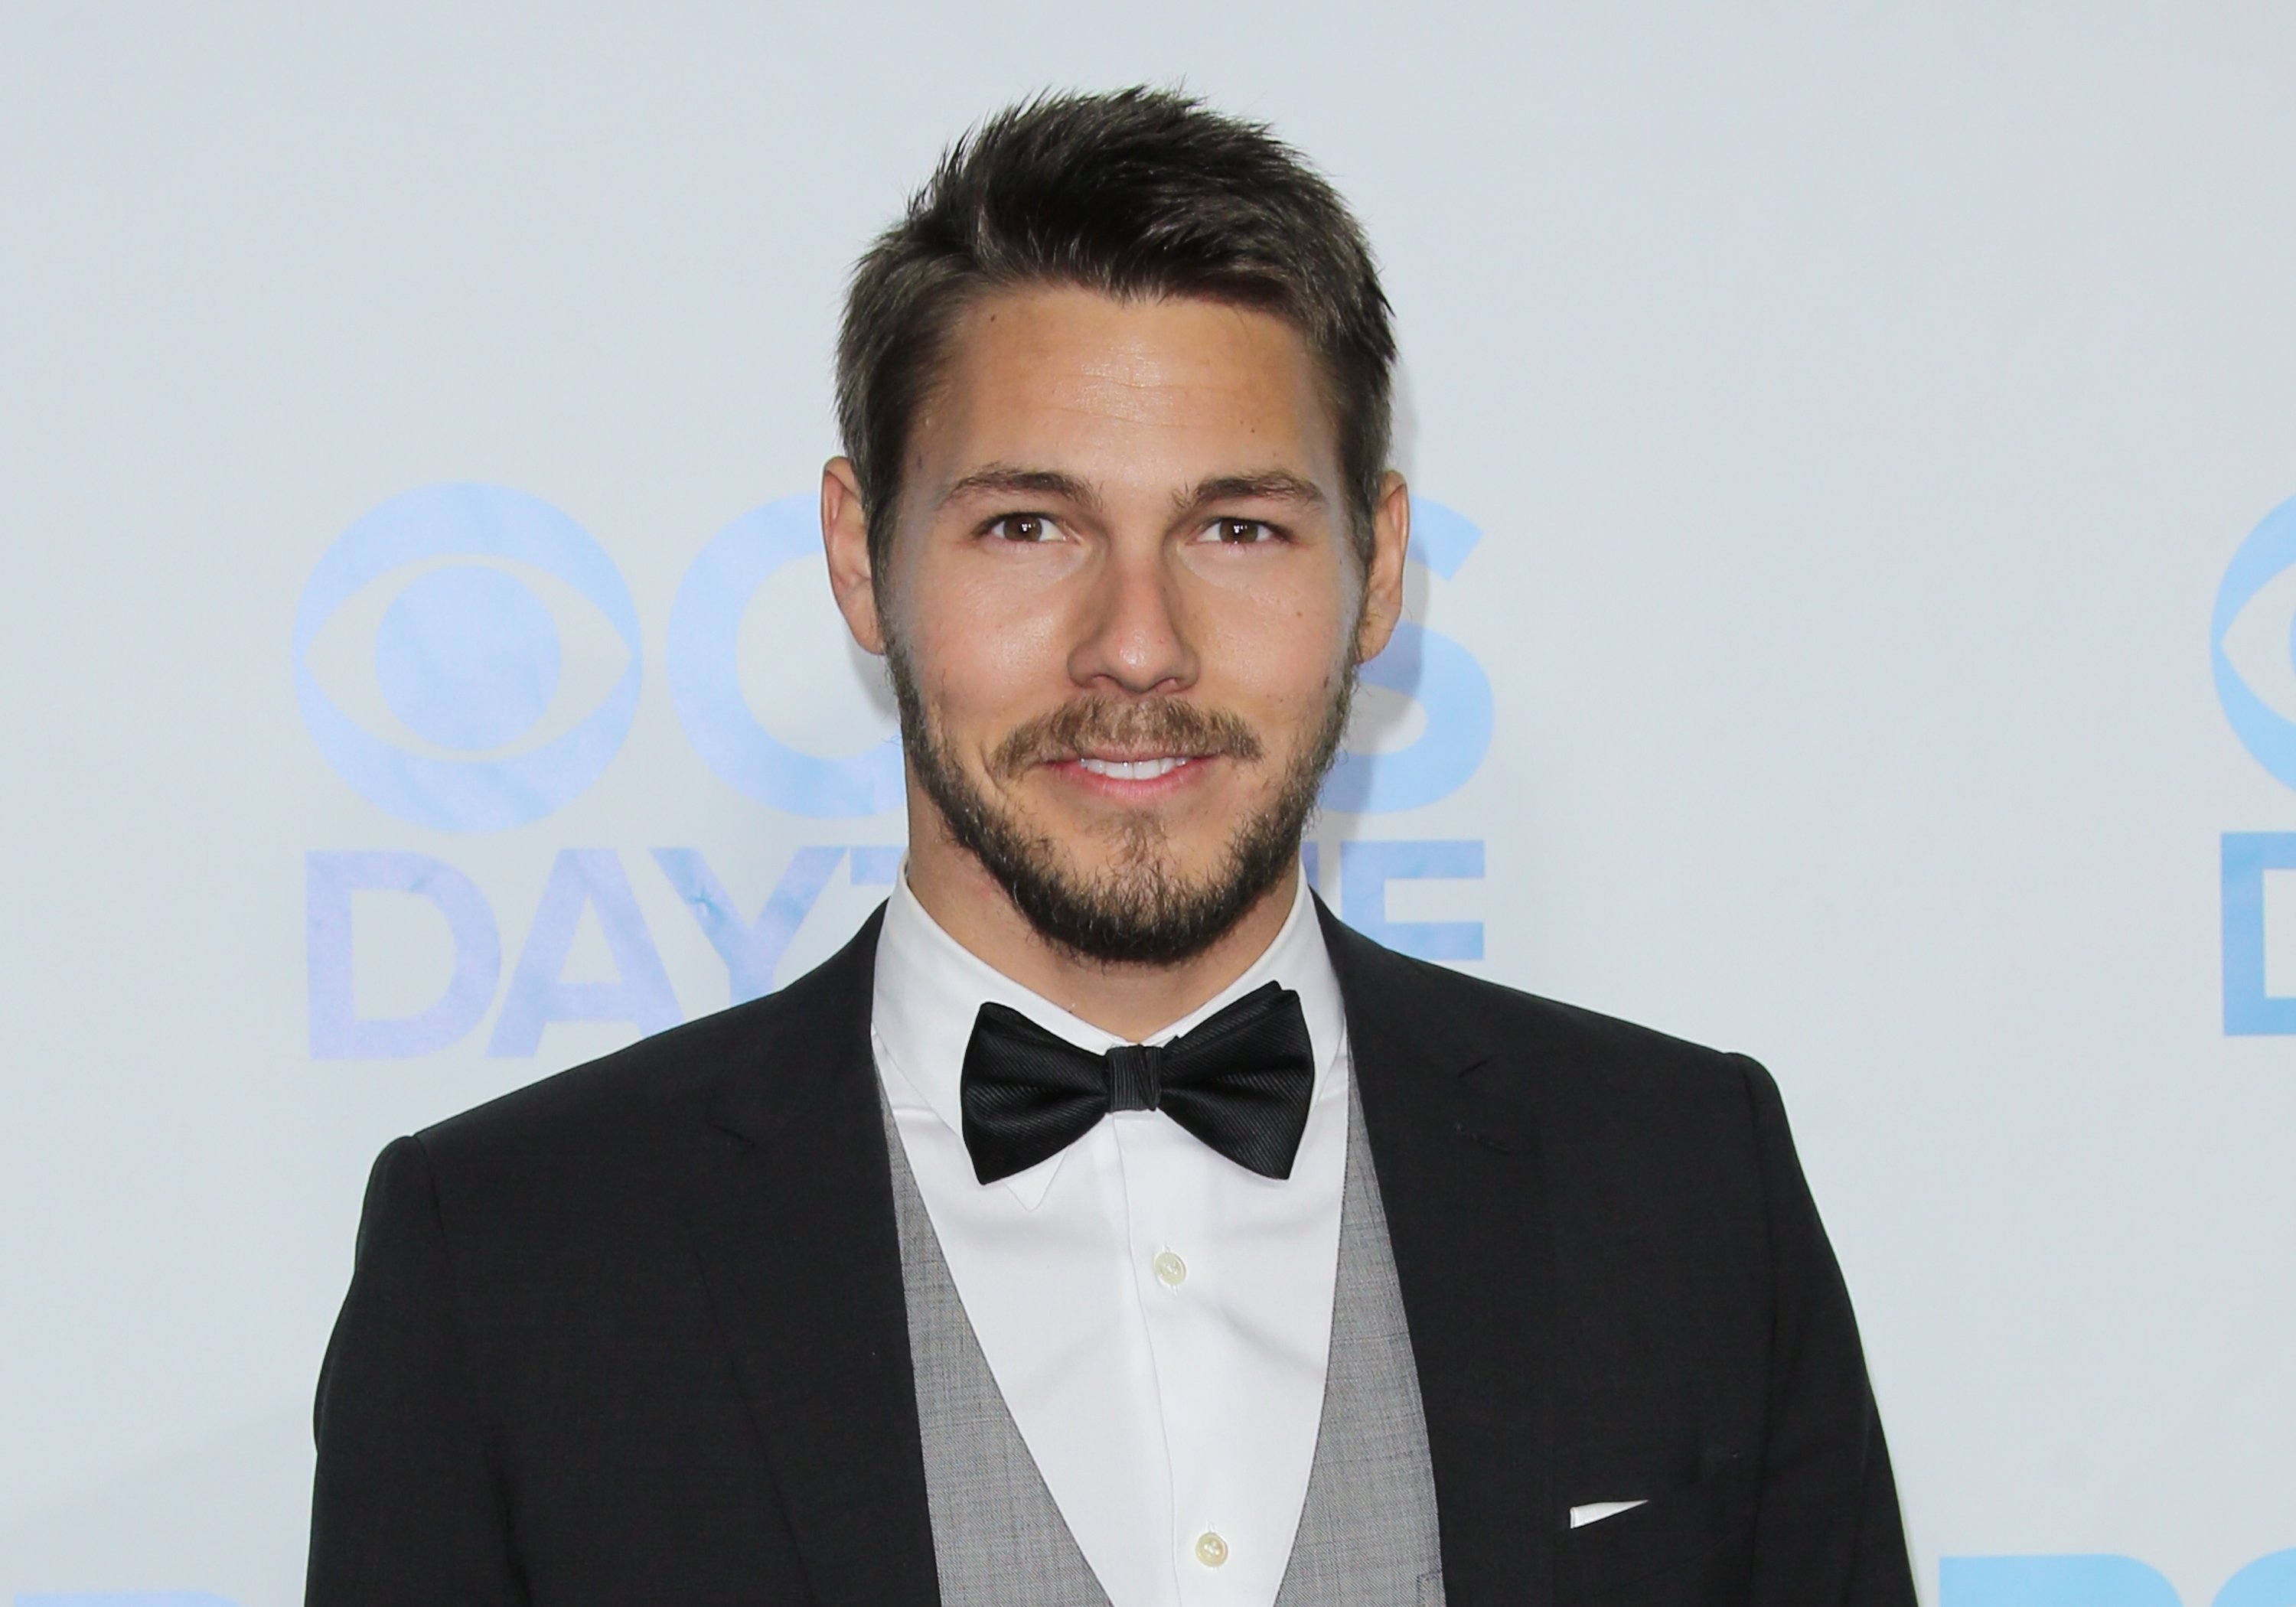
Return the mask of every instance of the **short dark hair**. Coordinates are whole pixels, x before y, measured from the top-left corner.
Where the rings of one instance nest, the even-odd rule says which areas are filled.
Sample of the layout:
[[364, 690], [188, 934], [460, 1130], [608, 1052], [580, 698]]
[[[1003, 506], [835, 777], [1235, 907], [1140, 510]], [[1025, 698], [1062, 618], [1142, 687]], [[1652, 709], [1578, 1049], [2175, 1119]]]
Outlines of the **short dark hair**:
[[1332, 185], [1264, 126], [1222, 114], [1180, 93], [1136, 86], [1108, 94], [1043, 95], [998, 112], [947, 148], [931, 177], [855, 266], [837, 351], [837, 412], [869, 525], [872, 562], [882, 572], [909, 434], [960, 315], [983, 294], [1030, 286], [1078, 286], [1120, 299], [1197, 297], [1250, 307], [1282, 318], [1301, 334], [1322, 369], [1358, 552], [1367, 551], [1371, 513], [1389, 457], [1394, 346], [1390, 313], [1364, 231]]

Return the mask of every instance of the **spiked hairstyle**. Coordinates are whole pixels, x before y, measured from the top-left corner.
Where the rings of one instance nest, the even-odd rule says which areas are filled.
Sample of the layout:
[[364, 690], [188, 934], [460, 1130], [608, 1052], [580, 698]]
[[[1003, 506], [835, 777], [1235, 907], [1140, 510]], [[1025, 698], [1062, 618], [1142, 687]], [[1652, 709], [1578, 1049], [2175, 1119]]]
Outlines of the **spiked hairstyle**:
[[1086, 288], [1118, 299], [1206, 298], [1269, 313], [1297, 330], [1317, 360], [1332, 418], [1357, 552], [1368, 552], [1370, 517], [1390, 449], [1394, 340], [1389, 307], [1363, 230], [1331, 184], [1264, 127], [1222, 114], [1180, 93], [1136, 87], [1109, 94], [1045, 95], [999, 112], [948, 147], [932, 176], [856, 265], [836, 354], [838, 421], [868, 520], [873, 568], [883, 575], [905, 453], [917, 413], [936, 383], [953, 328], [967, 307], [988, 294], [1032, 286]]

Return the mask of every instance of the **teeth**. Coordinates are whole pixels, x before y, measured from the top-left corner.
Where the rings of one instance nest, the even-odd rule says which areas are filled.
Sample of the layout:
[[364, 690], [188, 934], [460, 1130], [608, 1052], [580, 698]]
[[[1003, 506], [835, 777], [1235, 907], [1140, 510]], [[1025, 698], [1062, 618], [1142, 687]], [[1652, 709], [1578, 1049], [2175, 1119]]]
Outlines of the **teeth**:
[[1136, 781], [1154, 779], [1168, 775], [1189, 762], [1187, 758], [1173, 757], [1128, 761], [1114, 761], [1086, 757], [1078, 759], [1079, 767], [1090, 773], [1116, 779]]

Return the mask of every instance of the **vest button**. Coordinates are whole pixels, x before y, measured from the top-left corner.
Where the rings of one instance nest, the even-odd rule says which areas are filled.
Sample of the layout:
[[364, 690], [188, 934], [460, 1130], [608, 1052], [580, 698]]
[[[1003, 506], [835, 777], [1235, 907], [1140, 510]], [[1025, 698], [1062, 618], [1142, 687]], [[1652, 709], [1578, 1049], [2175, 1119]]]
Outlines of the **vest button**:
[[1168, 1250], [1156, 1255], [1152, 1263], [1156, 1277], [1168, 1287], [1177, 1289], [1185, 1282], [1188, 1271], [1185, 1262], [1177, 1254]]
[[1218, 1568], [1226, 1561], [1229, 1555], [1229, 1546], [1218, 1533], [1207, 1530], [1196, 1539], [1193, 1549], [1197, 1562], [1208, 1568]]

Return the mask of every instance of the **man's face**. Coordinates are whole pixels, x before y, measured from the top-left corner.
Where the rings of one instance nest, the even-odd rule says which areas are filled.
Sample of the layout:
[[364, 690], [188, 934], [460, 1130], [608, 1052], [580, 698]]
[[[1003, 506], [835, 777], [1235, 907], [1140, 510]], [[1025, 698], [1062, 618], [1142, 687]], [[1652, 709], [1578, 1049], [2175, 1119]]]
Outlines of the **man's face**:
[[[1383, 643], [1393, 611], [1365, 609], [1366, 570], [1352, 551], [1333, 428], [1308, 348], [1287, 324], [1267, 315], [1198, 299], [1121, 302], [1077, 289], [1002, 294], [973, 307], [957, 328], [940, 384], [914, 428], [890, 554], [872, 589], [878, 632], [892, 662], [913, 783], [1046, 939], [1094, 959], [1170, 963], [1203, 949], [1283, 881], [1342, 730], [1357, 656]], [[1384, 600], [1387, 565], [1375, 558], [1371, 578]]]

